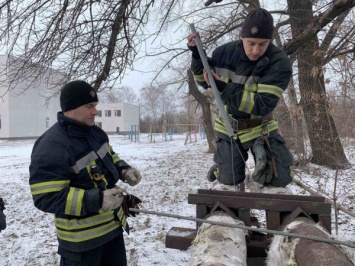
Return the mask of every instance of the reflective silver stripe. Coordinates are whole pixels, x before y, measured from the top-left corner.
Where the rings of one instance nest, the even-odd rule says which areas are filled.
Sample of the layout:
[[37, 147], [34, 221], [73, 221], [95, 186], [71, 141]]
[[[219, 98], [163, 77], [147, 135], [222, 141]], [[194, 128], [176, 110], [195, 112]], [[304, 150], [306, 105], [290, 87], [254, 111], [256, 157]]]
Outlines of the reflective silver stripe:
[[78, 219], [73, 219], [55, 218], [55, 221], [56, 227], [67, 230], [72, 230], [83, 229], [97, 225], [107, 222], [113, 219], [113, 211], [108, 211], [110, 212], [101, 212], [100, 214], [86, 218]]
[[257, 84], [257, 82], [258, 82], [260, 78], [257, 76], [250, 76], [249, 78], [248, 76], [247, 82], [246, 80], [245, 84], [250, 84], [248, 85], [253, 84]]
[[65, 231], [61, 231], [61, 230], [57, 228], [57, 235], [60, 239], [71, 242], [79, 242], [86, 241], [92, 239], [97, 238], [106, 234], [120, 227], [122, 225], [117, 221], [114, 220], [109, 223], [101, 226], [99, 227], [81, 231], [71, 231], [69, 232]]
[[108, 143], [104, 143], [101, 147], [97, 152], [93, 151], [83, 157], [76, 162], [76, 163], [72, 168], [73, 172], [76, 174], [77, 174], [89, 164], [93, 161], [95, 161], [98, 157], [103, 158], [109, 151], [109, 147]]
[[63, 180], [59, 181], [52, 181], [39, 183], [30, 185], [30, 187], [32, 195], [42, 194], [46, 193], [57, 192], [63, 189], [64, 188], [69, 186], [70, 181], [68, 180]]
[[86, 167], [86, 165], [90, 164], [90, 162], [94, 161], [98, 158], [97, 154], [93, 151], [91, 151], [91, 152], [83, 157], [77, 161], [75, 165], [72, 168], [73, 172], [76, 174], [78, 174], [80, 171], [81, 170]]
[[248, 77], [246, 76], [234, 74], [236, 73], [232, 71], [224, 68], [220, 68], [216, 67], [215, 69], [217, 74], [219, 74], [219, 75], [229, 79], [230, 80], [235, 83], [242, 84], [254, 84], [259, 81], [260, 78], [257, 76], [250, 76]]
[[108, 152], [109, 154], [109, 147], [108, 143], [105, 143], [97, 152], [97, 153], [102, 160]]

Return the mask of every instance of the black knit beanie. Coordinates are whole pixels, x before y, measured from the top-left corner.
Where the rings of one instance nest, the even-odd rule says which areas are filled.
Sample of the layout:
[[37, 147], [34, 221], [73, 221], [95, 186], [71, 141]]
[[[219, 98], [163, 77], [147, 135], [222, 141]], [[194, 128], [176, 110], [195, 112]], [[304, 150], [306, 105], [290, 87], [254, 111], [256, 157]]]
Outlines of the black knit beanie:
[[262, 8], [257, 8], [259, 9], [255, 9], [248, 14], [243, 24], [241, 32], [241, 37], [271, 39], [273, 35], [273, 28], [274, 30], [273, 22], [273, 18], [271, 14], [266, 10]]
[[81, 80], [75, 80], [77, 81], [72, 81], [68, 83], [61, 89], [60, 98], [60, 103], [62, 111], [64, 112], [78, 108], [79, 106], [94, 102], [98, 102], [98, 98], [96, 92], [92, 86], [86, 82]]

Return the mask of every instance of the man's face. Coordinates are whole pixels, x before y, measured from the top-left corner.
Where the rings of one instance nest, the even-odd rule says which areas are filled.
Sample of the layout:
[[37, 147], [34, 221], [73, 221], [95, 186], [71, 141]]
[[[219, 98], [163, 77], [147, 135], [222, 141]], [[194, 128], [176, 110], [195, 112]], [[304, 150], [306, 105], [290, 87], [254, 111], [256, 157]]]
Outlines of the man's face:
[[255, 61], [257, 60], [265, 53], [270, 42], [270, 39], [252, 38], [241, 38], [243, 44], [244, 50], [247, 56], [251, 61]]
[[78, 108], [65, 112], [65, 116], [66, 116], [78, 122], [88, 126], [93, 126], [95, 123], [95, 117], [98, 113], [96, 108], [97, 104], [97, 102], [93, 102], [78, 107]]

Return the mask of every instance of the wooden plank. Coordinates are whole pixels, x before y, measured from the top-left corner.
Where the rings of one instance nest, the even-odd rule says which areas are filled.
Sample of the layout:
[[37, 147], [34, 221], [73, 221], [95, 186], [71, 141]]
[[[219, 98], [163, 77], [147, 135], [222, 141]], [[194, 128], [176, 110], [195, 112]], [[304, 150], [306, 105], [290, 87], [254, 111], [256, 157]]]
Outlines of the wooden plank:
[[188, 194], [188, 203], [191, 204], [214, 206], [218, 200], [219, 201], [229, 208], [237, 208], [256, 209], [276, 211], [283, 212], [289, 212], [294, 210], [298, 207], [302, 208], [306, 213], [321, 214], [331, 214], [331, 208], [330, 204], [326, 203], [317, 202], [301, 201], [292, 200], [274, 199], [256, 198], [244, 197], [236, 197], [216, 195], [206, 194]]
[[[196, 208], [196, 218], [202, 219], [206, 219], [206, 217], [208, 214], [208, 210], [207, 206], [203, 205], [197, 205]], [[201, 224], [197, 222], [196, 223], [196, 229], [198, 229]]]
[[319, 224], [327, 230], [328, 230], [329, 233], [331, 233], [331, 215], [329, 214], [319, 214], [318, 216], [318, 220]]
[[242, 221], [243, 221], [245, 226], [251, 226], [251, 222], [250, 217], [251, 219], [250, 210], [251, 209], [240, 208], [238, 211], [238, 218]]
[[186, 250], [190, 247], [192, 242], [195, 238], [197, 233], [196, 230], [187, 228], [176, 227], [172, 227], [167, 234], [165, 240], [165, 247], [168, 248], [176, 249], [181, 250]]
[[308, 196], [294, 195], [274, 194], [260, 193], [242, 192], [226, 191], [212, 190], [198, 189], [198, 194], [220, 195], [225, 196], [245, 197], [250, 198], [263, 198], [274, 199], [293, 200], [302, 201], [321, 202], [325, 203], [325, 199], [324, 197], [316, 196]]
[[[273, 230], [278, 230], [280, 228], [281, 222], [280, 212], [274, 211], [266, 211], [266, 224], [268, 229]], [[272, 237], [274, 235], [269, 235], [269, 237]]]

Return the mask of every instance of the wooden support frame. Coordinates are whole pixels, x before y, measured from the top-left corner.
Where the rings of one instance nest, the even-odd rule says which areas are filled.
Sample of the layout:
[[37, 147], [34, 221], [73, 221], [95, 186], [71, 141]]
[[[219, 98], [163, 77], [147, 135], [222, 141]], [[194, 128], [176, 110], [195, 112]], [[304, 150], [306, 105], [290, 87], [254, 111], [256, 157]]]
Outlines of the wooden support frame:
[[311, 217], [315, 222], [319, 222], [325, 229], [331, 232], [331, 205], [325, 202], [325, 197], [306, 196], [275, 194], [268, 194], [241, 192], [206, 190], [200, 189], [197, 194], [188, 194], [188, 204], [196, 204], [196, 214], [197, 218], [205, 218], [212, 207], [218, 202], [235, 211], [236, 216], [240, 218], [245, 224], [250, 224], [250, 215], [247, 214], [248, 210], [254, 209], [263, 210], [266, 212], [266, 217], [267, 229], [279, 229], [283, 223], [283, 219], [293, 212], [298, 208]]
[[[198, 189], [197, 194], [188, 194], [188, 204], [196, 204], [196, 218], [205, 219], [213, 212], [219, 210], [226, 211], [245, 223], [246, 226], [253, 226], [260, 227], [258, 218], [251, 215], [251, 210], [260, 210], [265, 211], [266, 228], [272, 230], [280, 230], [288, 223], [301, 216], [306, 217], [321, 225], [331, 233], [331, 205], [325, 201], [325, 197], [313, 196], [306, 196], [275, 194], [269, 194], [242, 192], [225, 191]], [[247, 249], [247, 265], [254, 266], [264, 265], [264, 261], [267, 255], [266, 252], [270, 244], [272, 235], [250, 231], [246, 237]], [[166, 236], [166, 247], [184, 250], [188, 249], [189, 245], [192, 241], [191, 238], [198, 229], [201, 223], [196, 222], [196, 229], [185, 229], [190, 234], [188, 238], [182, 239], [171, 233]], [[184, 231], [181, 227], [179, 231]]]

